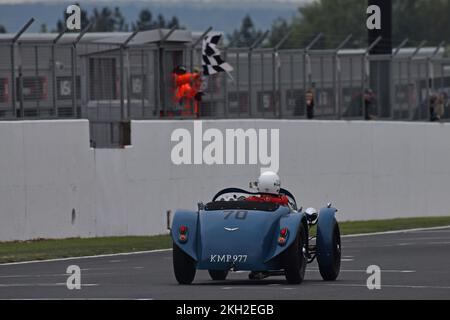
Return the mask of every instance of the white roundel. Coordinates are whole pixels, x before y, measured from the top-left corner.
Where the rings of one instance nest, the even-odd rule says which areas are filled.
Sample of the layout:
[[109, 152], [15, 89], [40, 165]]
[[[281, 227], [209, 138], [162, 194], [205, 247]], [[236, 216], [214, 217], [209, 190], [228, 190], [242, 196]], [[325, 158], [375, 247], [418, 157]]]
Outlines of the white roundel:
[[262, 173], [258, 179], [258, 191], [261, 193], [273, 194], [278, 195], [280, 191], [280, 187], [281, 187], [279, 176], [274, 172], [270, 171], [265, 171], [267, 172]]

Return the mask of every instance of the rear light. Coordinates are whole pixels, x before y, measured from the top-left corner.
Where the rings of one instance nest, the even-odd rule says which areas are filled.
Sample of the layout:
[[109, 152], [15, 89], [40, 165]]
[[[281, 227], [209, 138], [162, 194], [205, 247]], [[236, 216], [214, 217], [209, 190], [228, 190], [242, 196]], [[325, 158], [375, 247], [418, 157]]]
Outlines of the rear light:
[[185, 226], [181, 226], [179, 229], [179, 233], [182, 234], [186, 234], [187, 232], [187, 227]]
[[188, 228], [186, 226], [182, 225], [181, 227], [180, 225], [179, 232], [179, 241], [183, 243], [187, 241], [187, 236]]
[[280, 246], [284, 246], [286, 244], [289, 233], [289, 230], [286, 228], [284, 228], [280, 230], [280, 233], [278, 239], [278, 243]]

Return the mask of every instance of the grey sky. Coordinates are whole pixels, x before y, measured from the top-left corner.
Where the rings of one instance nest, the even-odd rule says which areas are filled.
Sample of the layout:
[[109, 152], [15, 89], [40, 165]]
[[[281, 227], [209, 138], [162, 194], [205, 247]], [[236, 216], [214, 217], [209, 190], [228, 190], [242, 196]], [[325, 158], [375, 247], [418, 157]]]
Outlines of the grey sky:
[[[113, 0], [115, 1], [107, 0], [79, 0], [80, 3], [87, 2], [93, 3], [104, 2], [115, 3], [138, 2], [147, 2], [152, 3], [162, 2], [166, 4], [169, 3], [184, 3], [188, 2], [193, 3], [221, 3], [219, 4], [228, 3], [242, 3], [249, 4], [253, 3], [257, 4], [266, 3], [282, 3], [301, 4], [314, 1], [315, 0], [230, 0], [167, 0], [129, 0]], [[47, 3], [70, 2], [76, 2], [78, 1], [60, 0], [0, 0], [0, 4], [14, 4], [37, 3]]]

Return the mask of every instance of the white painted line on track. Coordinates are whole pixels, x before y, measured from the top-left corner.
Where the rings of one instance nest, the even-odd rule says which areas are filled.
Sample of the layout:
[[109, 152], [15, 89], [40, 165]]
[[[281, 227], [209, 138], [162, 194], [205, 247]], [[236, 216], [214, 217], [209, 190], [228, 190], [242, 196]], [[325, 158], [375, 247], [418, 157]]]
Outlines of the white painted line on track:
[[[22, 283], [18, 284], [0, 284], [0, 288], [7, 287], [41, 287], [52, 286], [50, 287], [57, 286], [67, 286], [67, 283]], [[81, 287], [86, 287], [99, 286], [99, 284], [83, 284], [85, 283], [81, 284]]]
[[69, 275], [67, 274], [40, 274], [36, 275], [37, 274], [33, 275], [1, 275], [0, 278], [26, 278], [43, 277], [63, 277], [63, 276], [67, 277]]
[[54, 298], [24, 298], [18, 299], [14, 298], [10, 299], [5, 299], [3, 300], [10, 301], [51, 301], [56, 300], [54, 301], [69, 300], [118, 300], [122, 300], [120, 301], [127, 300], [154, 300], [154, 298], [139, 298], [135, 299], [129, 298], [115, 298], [107, 297], [101, 298], [97, 297], [91, 298], [92, 297], [80, 298], [56, 298], [52, 297]]
[[420, 228], [408, 229], [396, 230], [380, 232], [366, 233], [356, 234], [346, 235], [342, 235], [341, 238], [347, 238], [358, 237], [367, 236], [382, 235], [391, 234], [402, 233], [406, 233], [424, 231], [429, 231], [445, 229], [450, 228], [450, 224], [446, 226], [433, 227], [425, 228]]
[[[4, 275], [0, 276], [0, 279], [5, 279], [12, 278], [10, 279], [17, 278], [38, 278], [57, 277], [66, 277], [69, 275], [67, 274], [36, 274], [34, 275]], [[114, 275], [114, 273], [102, 273], [98, 272], [96, 273], [85, 273], [84, 276], [97, 276]], [[83, 269], [80, 270], [83, 271]]]
[[[414, 273], [417, 271], [415, 270], [385, 270], [381, 269], [381, 273]], [[364, 269], [341, 269], [340, 272], [357, 272], [366, 273], [366, 270]], [[306, 271], [320, 272], [318, 268], [307, 268]]]
[[[101, 258], [106, 257], [113, 257], [120, 256], [135, 255], [153, 253], [165, 252], [172, 251], [170, 247], [169, 249], [161, 249], [144, 251], [130, 252], [110, 254], [97, 255], [85, 256], [74, 257], [51, 259], [41, 260], [37, 260], [18, 262], [6, 263], [0, 264], [0, 266], [16, 265], [27, 264], [48, 262], [67, 261], [81, 259]], [[367, 233], [347, 235], [342, 235], [341, 238], [345, 238], [360, 237], [378, 235], [391, 234], [424, 231], [440, 230], [450, 228], [450, 224], [446, 226], [424, 228], [406, 229], [381, 232]]]
[[[399, 285], [385, 284], [381, 284], [381, 290], [386, 287], [387, 288], [395, 288], [416, 289], [441, 289], [450, 290], [450, 286], [439, 286], [419, 285]], [[338, 286], [347, 287], [363, 287], [367, 288], [367, 284], [348, 284], [332, 283], [334, 284], [328, 283], [324, 283], [322, 284], [312, 284], [310, 285], [317, 286], [335, 286], [340, 287]]]
[[50, 262], [67, 261], [81, 259], [87, 259], [96, 258], [111, 257], [120, 256], [135, 255], [151, 253], [155, 253], [172, 251], [171, 247], [170, 249], [161, 249], [145, 251], [127, 252], [123, 253], [107, 254], [99, 255], [85, 256], [73, 257], [63, 258], [51, 259], [41, 260], [37, 260], [18, 262], [6, 263], [0, 264], [0, 268], [2, 266], [15, 265], [28, 264], [37, 263]]

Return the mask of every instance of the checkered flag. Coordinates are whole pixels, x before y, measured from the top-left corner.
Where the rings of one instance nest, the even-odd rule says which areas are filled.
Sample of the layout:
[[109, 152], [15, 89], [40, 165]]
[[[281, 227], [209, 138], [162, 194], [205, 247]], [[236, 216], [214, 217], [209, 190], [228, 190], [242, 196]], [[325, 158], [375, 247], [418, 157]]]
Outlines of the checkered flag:
[[217, 33], [212, 33], [207, 36], [203, 39], [202, 50], [202, 58], [203, 74], [207, 76], [221, 72], [229, 72], [233, 70], [232, 66], [227, 63], [221, 58], [219, 49], [216, 47], [219, 42], [223, 34]]

